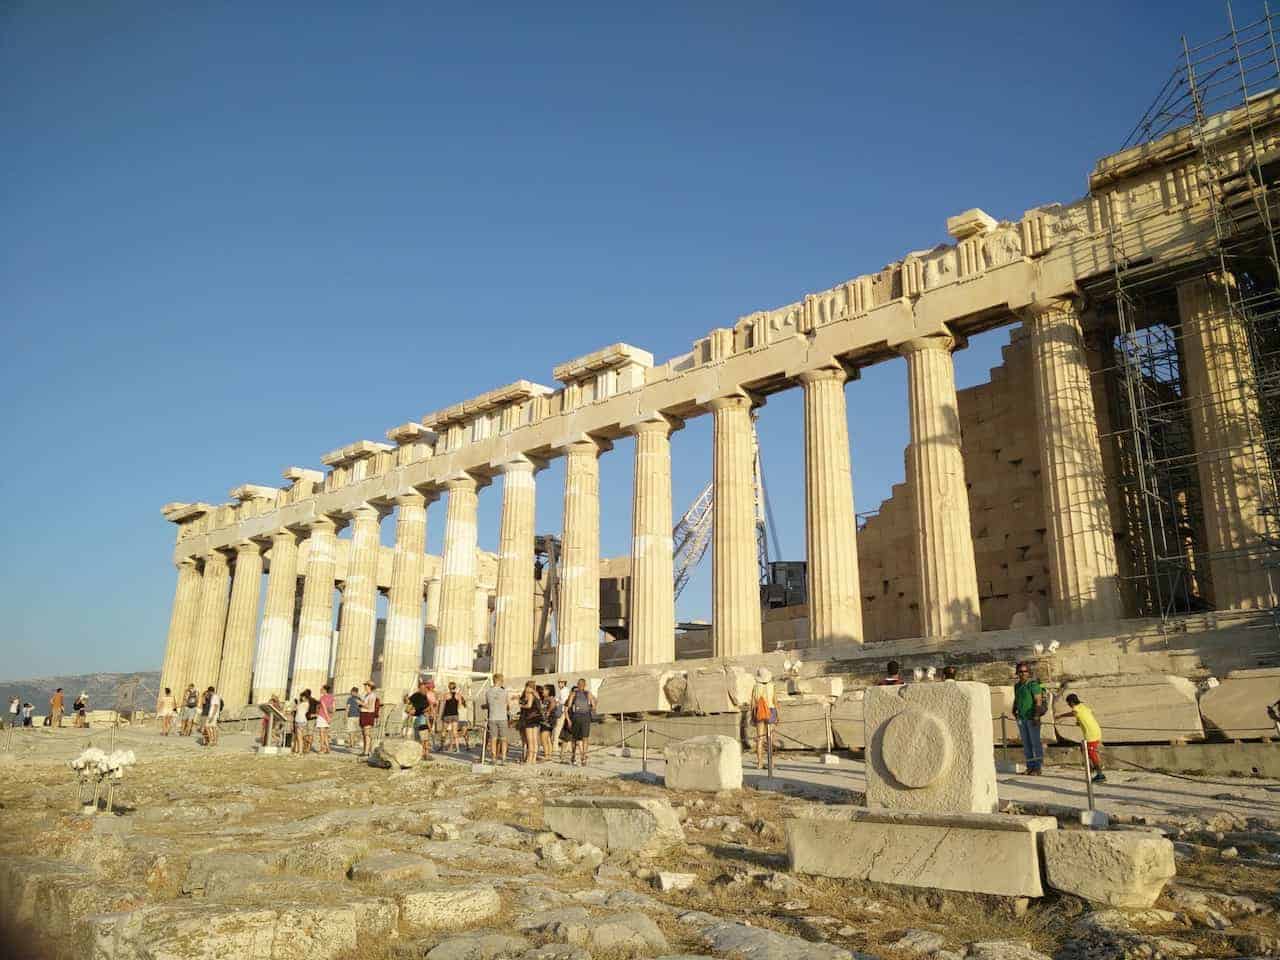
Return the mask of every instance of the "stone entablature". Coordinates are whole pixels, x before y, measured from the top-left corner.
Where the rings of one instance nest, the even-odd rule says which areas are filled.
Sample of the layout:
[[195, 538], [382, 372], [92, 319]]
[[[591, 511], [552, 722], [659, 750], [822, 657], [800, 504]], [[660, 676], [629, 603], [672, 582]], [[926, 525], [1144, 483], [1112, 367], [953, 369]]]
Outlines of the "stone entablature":
[[[281, 505], [277, 522], [300, 523], [320, 514], [341, 513], [360, 501], [387, 500], [410, 489], [438, 487], [445, 478], [465, 472], [491, 473], [496, 466], [522, 455], [544, 459], [582, 433], [614, 440], [631, 424], [659, 413], [681, 417], [706, 413], [709, 400], [740, 389], [759, 397], [794, 386], [800, 374], [839, 362], [853, 366], [888, 360], [902, 343], [922, 336], [971, 333], [1016, 321], [1018, 311], [1035, 302], [1074, 294], [1082, 281], [1113, 270], [1111, 226], [1129, 259], [1176, 259], [1192, 254], [1212, 231], [1211, 212], [1204, 191], [1196, 187], [1183, 134], [1173, 134], [1167, 147], [1163, 141], [1100, 160], [1091, 178], [1094, 193], [1070, 205], [1048, 204], [1028, 210], [1018, 222], [999, 222], [973, 209], [950, 219], [962, 237], [956, 244], [915, 252], [873, 274], [860, 276], [782, 307], [753, 313], [698, 340], [690, 353], [646, 369], [642, 385], [634, 375], [631, 386], [604, 400], [566, 410], [563, 393], [524, 380], [423, 418], [421, 425], [441, 431], [433, 456], [406, 463], [312, 498]], [[231, 544], [246, 535], [215, 516], [201, 536], [184, 537], [176, 558]], [[1279, 93], [1251, 103], [1255, 127], [1280, 120]], [[596, 354], [610, 355], [613, 346], [556, 368], [572, 381]], [[522, 413], [498, 427], [492, 420], [495, 408], [518, 406]], [[1225, 131], [1240, 125], [1233, 114], [1220, 121]], [[1263, 146], [1280, 141], [1277, 131], [1267, 130]], [[620, 354], [640, 362], [641, 352]]]

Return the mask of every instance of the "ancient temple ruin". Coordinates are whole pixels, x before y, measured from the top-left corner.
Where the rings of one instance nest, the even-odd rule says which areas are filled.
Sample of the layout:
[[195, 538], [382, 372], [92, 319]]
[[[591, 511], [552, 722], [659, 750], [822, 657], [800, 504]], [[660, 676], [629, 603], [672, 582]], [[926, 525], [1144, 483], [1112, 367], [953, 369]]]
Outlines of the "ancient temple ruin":
[[[170, 503], [163, 515], [177, 526], [177, 585], [161, 680], [168, 687], [217, 685], [230, 708], [331, 681], [342, 691], [372, 675], [378, 592], [388, 595], [380, 674], [385, 698], [394, 703], [422, 668], [461, 675], [474, 669], [479, 646], [492, 643], [490, 668], [515, 679], [533, 673], [535, 647], [546, 634], [535, 564], [534, 496], [537, 471], [553, 458], [565, 457], [564, 518], [557, 559], [555, 672], [580, 674], [600, 668], [599, 461], [620, 437], [635, 436], [632, 536], [625, 606], [632, 668], [676, 663], [670, 435], [694, 416], [713, 420], [712, 657], [748, 659], [782, 646], [816, 651], [918, 639], [933, 649], [982, 643], [983, 632], [1088, 626], [1094, 638], [1134, 631], [1118, 622], [1138, 619], [1160, 631], [1181, 617], [1237, 614], [1269, 622], [1278, 603], [1272, 565], [1280, 539], [1275, 463], [1280, 344], [1280, 279], [1273, 224], [1280, 157], [1280, 94], [1247, 95], [1232, 109], [1206, 116], [1198, 101], [1181, 123], [1156, 110], [1125, 150], [1098, 161], [1083, 200], [1037, 207], [1008, 223], [973, 208], [946, 219], [954, 243], [908, 253], [888, 266], [698, 336], [689, 352], [659, 363], [644, 349], [619, 342], [554, 368], [555, 387], [523, 380], [475, 397], [320, 457], [326, 471], [290, 467], [285, 488], [241, 485], [227, 504]], [[752, 409], [790, 388], [803, 391], [807, 603], [789, 616], [783, 644], [762, 612], [753, 515]], [[879, 362], [905, 365], [911, 422], [903, 483], [859, 531], [853, 501], [846, 403], [859, 404], [857, 370]], [[1017, 327], [989, 384], [957, 392], [951, 355], [972, 336], [1007, 325]], [[501, 535], [492, 555], [477, 545], [477, 497], [502, 496]], [[440, 558], [425, 553], [427, 514], [441, 501], [445, 534]], [[433, 663], [423, 664], [424, 600], [435, 642]], [[395, 548], [380, 546], [379, 524], [395, 515]], [[335, 586], [342, 594], [335, 641]]]

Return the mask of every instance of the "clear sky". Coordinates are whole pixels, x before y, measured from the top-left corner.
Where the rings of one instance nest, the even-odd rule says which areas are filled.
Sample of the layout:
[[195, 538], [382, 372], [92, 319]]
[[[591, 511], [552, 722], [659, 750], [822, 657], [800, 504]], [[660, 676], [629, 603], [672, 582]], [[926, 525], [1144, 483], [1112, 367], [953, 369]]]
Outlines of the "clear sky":
[[[982, 4], [493, 4], [481, 13], [433, 3], [69, 3], [11, 0], [0, 5], [0, 393], [6, 466], [0, 473], [0, 680], [39, 674], [159, 668], [175, 579], [170, 559], [174, 530], [158, 513], [167, 500], [222, 502], [237, 483], [276, 483], [288, 464], [318, 467], [322, 453], [522, 377], [549, 384], [553, 365], [621, 339], [652, 351], [660, 362], [749, 311], [781, 305], [945, 240], [945, 218], [973, 206], [1012, 220], [1032, 205], [1081, 197], [1092, 162], [1118, 148], [1172, 69], [1181, 32], [1203, 40], [1226, 30], [1217, 2]], [[873, 510], [902, 476], [906, 429], [904, 365], [890, 362], [848, 387], [858, 510]], [[784, 558], [804, 558], [799, 394], [771, 398], [759, 419], [764, 463]], [[603, 457], [602, 551], [609, 556], [628, 550], [631, 441]], [[674, 438], [676, 510], [680, 513], [710, 476], [710, 425], [702, 417]], [[956, 356], [961, 384], [983, 382], [1004, 337], [992, 333]], [[562, 466], [539, 473], [538, 529], [560, 531]], [[677, 610], [683, 619], [709, 615], [709, 557]], [[500, 486], [482, 492], [481, 546], [496, 547]], [[443, 502], [429, 512], [429, 549], [439, 551]]]

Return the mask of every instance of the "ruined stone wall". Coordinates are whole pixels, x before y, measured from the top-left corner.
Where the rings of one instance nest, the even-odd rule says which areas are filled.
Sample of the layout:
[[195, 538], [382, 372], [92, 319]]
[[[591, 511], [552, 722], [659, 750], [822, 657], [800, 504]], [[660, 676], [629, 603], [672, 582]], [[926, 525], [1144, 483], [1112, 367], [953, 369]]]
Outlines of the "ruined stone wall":
[[[957, 392], [983, 625], [987, 629], [1006, 629], [1020, 613], [1019, 624], [1047, 623], [1049, 575], [1029, 344], [1022, 326], [1012, 330], [1011, 343], [1003, 349], [1003, 365], [992, 369], [989, 382]], [[870, 641], [919, 636], [917, 557], [913, 539], [914, 509], [908, 484], [895, 484], [891, 495], [858, 533], [865, 636]]]

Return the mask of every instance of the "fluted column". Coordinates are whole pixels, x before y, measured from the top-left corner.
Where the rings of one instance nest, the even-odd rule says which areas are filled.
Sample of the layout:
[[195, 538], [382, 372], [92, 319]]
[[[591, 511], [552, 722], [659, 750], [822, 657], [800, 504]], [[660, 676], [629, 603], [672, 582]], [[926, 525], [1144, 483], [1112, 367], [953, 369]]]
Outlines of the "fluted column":
[[384, 512], [367, 503], [351, 510], [352, 531], [339, 620], [339, 635], [333, 685], [334, 691], [347, 691], [369, 679], [373, 670], [373, 645], [377, 614], [377, 594], [376, 571], [380, 540], [380, 525]]
[[713, 453], [712, 610], [714, 654], [718, 657], [757, 654], [762, 651], [760, 588], [756, 540], [753, 429], [748, 398], [740, 394], [712, 400], [714, 449]]
[[440, 611], [442, 582], [440, 577], [436, 576], [428, 580], [426, 586], [426, 601], [425, 624], [427, 637], [433, 644], [438, 633]]
[[202, 580], [195, 558], [185, 558], [177, 563], [177, 580], [161, 676], [159, 694], [167, 687], [173, 690], [175, 698], [188, 682], [188, 666], [190, 662], [197, 613], [199, 608]]
[[474, 659], [478, 484], [476, 479], [468, 474], [449, 479], [445, 484], [448, 496], [442, 563], [441, 612], [435, 652], [435, 670], [471, 671]]
[[534, 463], [522, 456], [500, 467], [503, 477], [503, 500], [500, 530], [491, 672], [513, 677], [531, 675], [534, 634], [534, 566], [535, 498]]
[[301, 609], [290, 691], [292, 696], [309, 688], [315, 695], [329, 679], [329, 654], [333, 632], [337, 545], [336, 541], [337, 525], [330, 517], [318, 517], [307, 524], [310, 532]]
[[1267, 513], [1276, 506], [1267, 496], [1271, 488], [1269, 460], [1265, 451], [1254, 367], [1246, 328], [1230, 308], [1228, 286], [1235, 283], [1234, 277], [1216, 275], [1189, 280], [1176, 286], [1182, 330], [1185, 388], [1200, 487], [1214, 604], [1219, 609], [1264, 609], [1272, 606], [1272, 593], [1261, 555], [1269, 538]]
[[263, 567], [262, 545], [252, 540], [244, 540], [235, 544], [236, 554], [222, 656], [217, 686], [227, 715], [234, 716], [247, 704], [249, 699]]
[[[473, 649], [472, 665], [474, 663], [474, 651], [481, 646], [490, 643], [490, 610], [491, 592], [489, 588], [478, 585], [475, 590], [473, 612], [474, 616]], [[469, 665], [467, 669], [472, 669]]]
[[218, 551], [214, 551], [205, 557], [200, 600], [188, 670], [188, 679], [201, 691], [217, 683], [223, 645], [229, 598], [230, 572], [227, 556]]
[[1044, 494], [1054, 622], [1061, 624], [1111, 620], [1123, 617], [1116, 559], [1093, 393], [1077, 308], [1069, 300], [1055, 300], [1028, 310], [1037, 420], [1041, 457], [1041, 481]]
[[863, 641], [861, 598], [851, 464], [844, 385], [848, 376], [839, 366], [801, 373], [804, 396], [805, 461], [805, 503], [809, 628], [810, 644], [817, 646]]
[[566, 455], [559, 608], [557, 623], [557, 672], [595, 670], [599, 664], [599, 458], [602, 444], [592, 437], [568, 444]]
[[921, 625], [925, 638], [981, 631], [981, 620], [968, 497], [961, 448], [961, 436], [950, 337], [935, 336], [910, 340], [898, 347], [907, 360], [910, 419], [910, 441], [906, 455], [906, 473], [915, 512], [917, 561], [919, 573]]
[[422, 625], [423, 583], [425, 563], [427, 497], [415, 491], [396, 497], [396, 531], [383, 653], [382, 686], [384, 700], [389, 703], [399, 703], [402, 697], [412, 689], [421, 663], [423, 630]]
[[297, 589], [298, 557], [298, 536], [292, 531], [283, 527], [272, 534], [266, 595], [253, 670], [253, 702], [258, 703], [268, 702], [273, 695], [283, 698], [287, 691]]
[[668, 663], [675, 661], [675, 624], [673, 579], [672, 490], [670, 437], [674, 423], [667, 417], [659, 416], [636, 424], [631, 428], [636, 441], [633, 487], [631, 570], [631, 601], [629, 622], [630, 658], [633, 665]]

